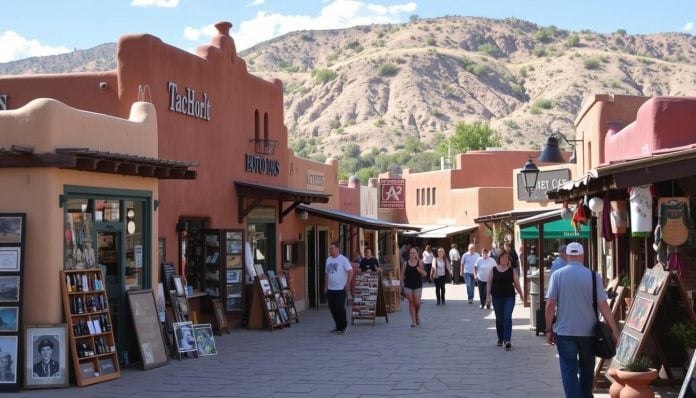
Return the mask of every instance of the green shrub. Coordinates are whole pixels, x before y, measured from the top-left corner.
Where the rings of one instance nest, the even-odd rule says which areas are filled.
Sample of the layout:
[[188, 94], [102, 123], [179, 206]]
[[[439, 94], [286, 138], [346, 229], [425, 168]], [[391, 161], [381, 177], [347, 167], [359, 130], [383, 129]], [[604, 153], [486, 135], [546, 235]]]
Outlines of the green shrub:
[[343, 47], [346, 49], [354, 49], [360, 47], [360, 42], [356, 40], [353, 41], [348, 43]]
[[501, 52], [500, 48], [493, 44], [489, 43], [486, 43], [480, 46], [479, 45], [478, 51], [492, 57], [497, 58], [503, 55], [502, 50]]
[[547, 52], [545, 48], [543, 47], [535, 47], [531, 53], [537, 57], [542, 57], [547, 55]]
[[430, 37], [426, 38], [426, 44], [429, 46], [435, 46], [437, 45], [436, 41], [434, 37]]
[[338, 118], [333, 120], [332, 120], [329, 125], [331, 129], [337, 129], [341, 127], [341, 122]]
[[315, 41], [314, 37], [311, 34], [307, 33], [303, 33], [301, 36], [302, 41], [311, 42]]
[[375, 121], [374, 125], [379, 128], [384, 127], [386, 124], [385, 120], [381, 118], [376, 121]]
[[553, 102], [552, 100], [541, 98], [543, 99], [539, 99], [534, 102], [533, 107], [536, 107], [544, 109], [551, 109], [553, 106]]
[[466, 70], [471, 73], [477, 76], [480, 76], [488, 70], [488, 67], [482, 64], [471, 64], [466, 67]]
[[551, 41], [551, 33], [547, 30], [542, 28], [542, 29], [537, 30], [534, 34], [534, 38], [538, 41], [543, 42], [541, 43], [546, 43]]
[[576, 34], [569, 36], [566, 40], [566, 46], [569, 47], [576, 47], [579, 45], [580, 41], [580, 37]]
[[381, 76], [395, 76], [398, 72], [399, 70], [397, 66], [393, 64], [389, 63], [380, 66], [378, 70], [378, 75]]
[[337, 76], [336, 72], [330, 69], [317, 69], [312, 72], [312, 73], [317, 82], [324, 83], [326, 83], [330, 81], [335, 79]]
[[589, 58], [591, 59], [585, 59], [583, 63], [585, 68], [589, 70], [595, 70], [600, 68], [600, 62], [598, 59], [594, 58]]
[[615, 32], [619, 35], [624, 36], [627, 34], [627, 31], [624, 29], [619, 29]]
[[696, 348], [696, 327], [692, 323], [682, 322], [674, 324], [670, 330], [670, 334], [674, 335], [676, 339], [682, 347], [692, 349]]
[[651, 363], [650, 358], [646, 356], [642, 356], [631, 361], [625, 365], [624, 370], [631, 372], [646, 372], [650, 369]]

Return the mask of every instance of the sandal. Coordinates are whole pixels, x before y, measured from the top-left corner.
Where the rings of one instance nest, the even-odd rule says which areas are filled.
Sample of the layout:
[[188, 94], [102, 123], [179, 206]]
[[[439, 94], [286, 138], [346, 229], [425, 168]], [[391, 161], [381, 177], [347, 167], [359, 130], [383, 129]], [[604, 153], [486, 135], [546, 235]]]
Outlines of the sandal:
[[413, 323], [411, 325], [412, 328], [416, 327], [416, 325], [417, 324]]
[[420, 320], [419, 316], [416, 320], [416, 324], [419, 325], [420, 325]]

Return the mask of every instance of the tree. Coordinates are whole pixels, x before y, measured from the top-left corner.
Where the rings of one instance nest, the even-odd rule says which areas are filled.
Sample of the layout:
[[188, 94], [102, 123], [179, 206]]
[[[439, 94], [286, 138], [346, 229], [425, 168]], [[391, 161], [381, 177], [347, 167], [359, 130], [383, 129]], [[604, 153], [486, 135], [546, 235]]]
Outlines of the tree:
[[[499, 135], [492, 129], [488, 123], [482, 123], [478, 122], [473, 124], [459, 123], [455, 126], [455, 131], [450, 138], [453, 153], [459, 153], [471, 150], [482, 150], [488, 147], [493, 147], [503, 145]], [[447, 140], [440, 143], [440, 150], [445, 152], [448, 148], [442, 148], [442, 145], [447, 145]]]
[[414, 136], [409, 136], [405, 139], [404, 144], [404, 151], [405, 151], [410, 154], [415, 154], [421, 152], [422, 152], [422, 144], [418, 138]]

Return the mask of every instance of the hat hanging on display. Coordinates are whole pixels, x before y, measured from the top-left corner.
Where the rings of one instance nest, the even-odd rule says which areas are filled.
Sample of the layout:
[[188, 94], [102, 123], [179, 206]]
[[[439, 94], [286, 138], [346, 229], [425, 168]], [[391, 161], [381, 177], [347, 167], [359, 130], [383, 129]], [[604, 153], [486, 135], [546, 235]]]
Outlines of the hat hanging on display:
[[604, 206], [603, 199], [598, 197], [594, 197], [589, 200], [588, 206], [595, 216], [599, 214], [602, 210]]

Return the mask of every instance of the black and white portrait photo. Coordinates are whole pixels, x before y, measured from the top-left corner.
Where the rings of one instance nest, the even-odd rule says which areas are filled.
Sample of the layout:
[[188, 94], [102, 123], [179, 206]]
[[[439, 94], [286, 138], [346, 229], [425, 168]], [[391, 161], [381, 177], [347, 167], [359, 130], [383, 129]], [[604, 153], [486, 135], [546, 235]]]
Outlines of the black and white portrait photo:
[[56, 326], [29, 326], [25, 328], [25, 387], [32, 388], [62, 386], [66, 385], [68, 381], [67, 373], [66, 330], [64, 325]]

